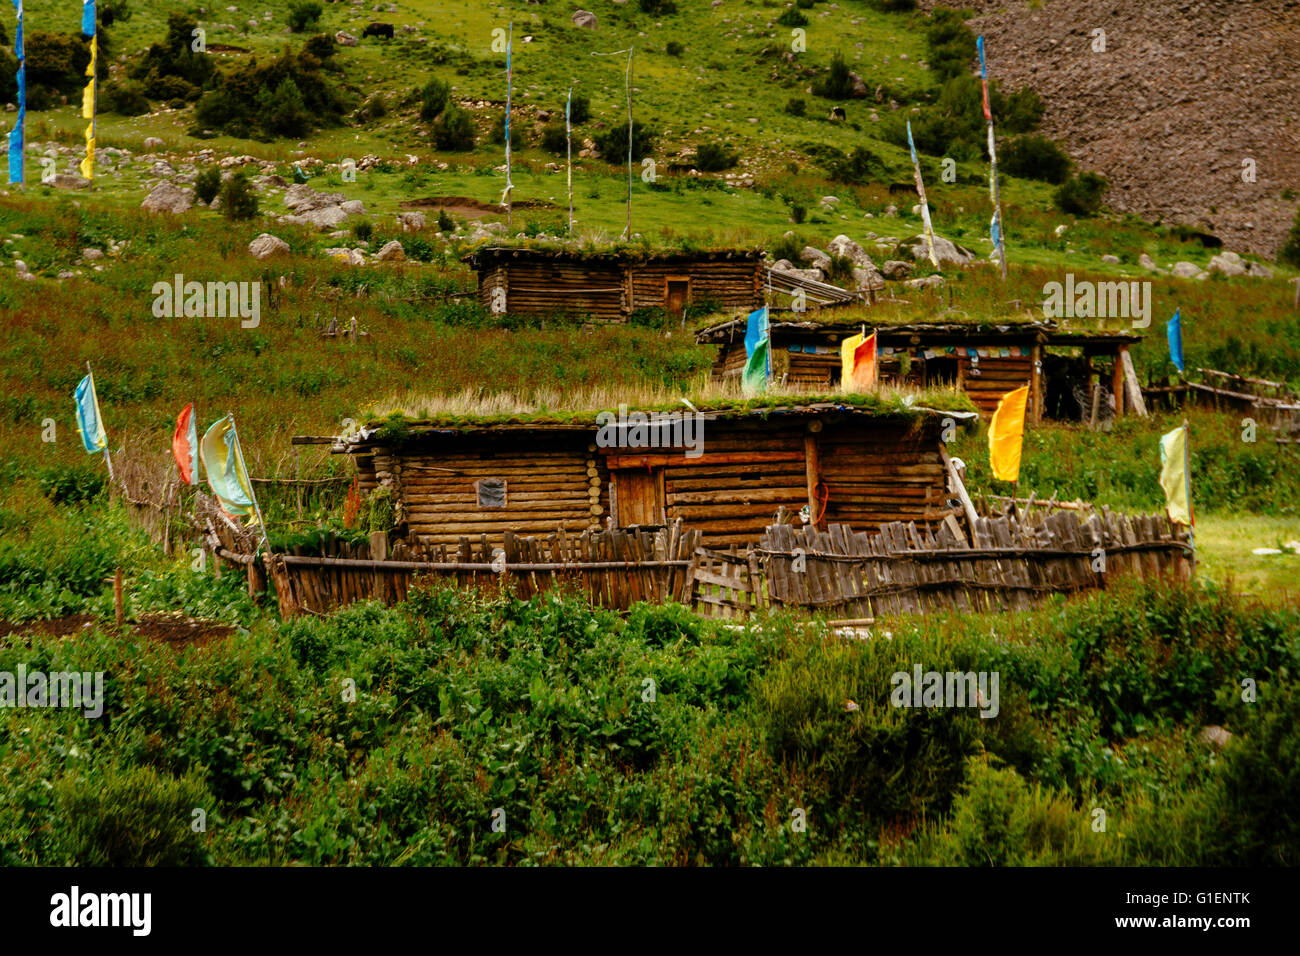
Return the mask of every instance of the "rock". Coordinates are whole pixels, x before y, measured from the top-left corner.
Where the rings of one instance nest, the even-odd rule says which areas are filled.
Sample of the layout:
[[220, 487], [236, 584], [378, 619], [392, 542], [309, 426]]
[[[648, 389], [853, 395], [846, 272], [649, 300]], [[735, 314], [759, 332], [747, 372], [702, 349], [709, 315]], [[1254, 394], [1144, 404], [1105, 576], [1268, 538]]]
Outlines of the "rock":
[[295, 184], [286, 191], [284, 198], [285, 205], [296, 212], [303, 213], [329, 206], [338, 206], [347, 201], [347, 197], [340, 193], [319, 193], [306, 184]]
[[276, 255], [289, 253], [290, 247], [286, 242], [268, 233], [262, 233], [249, 244], [248, 251], [256, 259], [263, 260]]
[[141, 204], [141, 208], [146, 211], [156, 213], [166, 212], [176, 214], [186, 212], [193, 206], [194, 198], [194, 190], [179, 188], [169, 182], [164, 181], [155, 186]]
[[28, 267], [23, 260], [15, 260], [14, 267], [17, 273], [21, 275], [28, 273]]
[[1139, 267], [1151, 271], [1161, 273], [1165, 270], [1161, 270], [1150, 256], [1145, 253], [1139, 254], [1138, 263]]
[[841, 234], [833, 239], [827, 246], [828, 253], [832, 256], [841, 256], [849, 259], [853, 266], [854, 281], [859, 288], [884, 288], [884, 279], [874, 262], [860, 245], [845, 235]]
[[[948, 264], [962, 266], [975, 261], [975, 254], [947, 239], [936, 234], [934, 238], [935, 255], [941, 266]], [[917, 235], [905, 241], [899, 252], [909, 252], [914, 261], [929, 260], [925, 237], [921, 235]]]
[[166, 147], [164, 141], [158, 137], [150, 136], [145, 139], [143, 145], [146, 150]]
[[849, 72], [849, 78], [852, 84], [851, 96], [854, 98], [865, 98], [868, 94], [868, 89], [864, 80], [854, 72]]
[[78, 273], [71, 271], [59, 271], [57, 278], [61, 280], [76, 277]]
[[1247, 267], [1248, 275], [1261, 278], [1272, 278], [1274, 274], [1271, 268], [1262, 264], [1254, 262], [1248, 262]]
[[944, 278], [938, 274], [924, 277], [907, 280], [901, 284], [906, 287], [914, 289], [933, 288], [938, 288], [944, 284]]
[[1231, 277], [1247, 275], [1247, 265], [1236, 252], [1225, 251], [1213, 257], [1207, 267], [1207, 271]]
[[580, 9], [573, 13], [571, 19], [574, 24], [580, 28], [595, 29], [597, 24], [597, 19], [594, 13]]
[[404, 212], [397, 214], [397, 222], [403, 232], [419, 231], [424, 229], [426, 225], [426, 218], [425, 213], [418, 211]]
[[1101, 261], [1104, 263], [1113, 264], [1117, 264], [1121, 261], [1118, 257], [1111, 254], [1102, 255]]
[[56, 188], [69, 189], [85, 189], [91, 187], [91, 180], [77, 175], [59, 173], [55, 175], [47, 182], [43, 182], [43, 185], [49, 185]]
[[1208, 725], [1201, 730], [1200, 737], [1200, 741], [1213, 745], [1217, 750], [1222, 748], [1232, 739], [1232, 734], [1220, 726], [1216, 725]]
[[1066, 232], [1069, 227], [1068, 224], [1061, 224], [1056, 226], [1054, 230], [1054, 235], [1059, 238]]
[[885, 209], [884, 214], [887, 217], [896, 217], [898, 214], [898, 206], [891, 204]]
[[1184, 278], [1195, 278], [1201, 271], [1200, 267], [1192, 263], [1184, 261], [1180, 261], [1175, 263], [1172, 269], [1172, 274], [1177, 277]]
[[337, 204], [309, 210], [303, 214], [286, 217], [287, 221], [302, 225], [309, 225], [321, 231], [333, 229], [345, 221], [349, 216]]
[[789, 260], [781, 259], [772, 265], [773, 271], [791, 275], [808, 280], [820, 282], [825, 281], [823, 272], [818, 268], [806, 269], [801, 269], [794, 266]]
[[170, 177], [175, 175], [175, 171], [170, 164], [163, 160], [159, 160], [153, 164], [150, 170], [150, 174], [159, 177]]
[[807, 245], [801, 252], [800, 257], [802, 260], [809, 263], [816, 268], [825, 270], [829, 268], [831, 262], [831, 258], [827, 253], [813, 247]]
[[396, 240], [392, 240], [384, 245], [375, 256], [379, 261], [393, 261], [397, 262], [404, 261], [406, 258], [403, 247], [400, 242]]
[[884, 287], [884, 278], [876, 268], [868, 269], [855, 267], [852, 271], [852, 276], [855, 286], [859, 289], [880, 289]]
[[97, 248], [90, 247], [82, 250], [82, 258], [88, 261], [98, 260], [104, 257], [103, 251]]
[[340, 204], [340, 207], [344, 213], [350, 216], [355, 215], [365, 215], [365, 207], [363, 202], [359, 200], [349, 200]]
[[880, 270], [885, 279], [893, 281], [900, 281], [909, 277], [913, 267], [911, 263], [899, 260], [889, 260], [883, 263]]

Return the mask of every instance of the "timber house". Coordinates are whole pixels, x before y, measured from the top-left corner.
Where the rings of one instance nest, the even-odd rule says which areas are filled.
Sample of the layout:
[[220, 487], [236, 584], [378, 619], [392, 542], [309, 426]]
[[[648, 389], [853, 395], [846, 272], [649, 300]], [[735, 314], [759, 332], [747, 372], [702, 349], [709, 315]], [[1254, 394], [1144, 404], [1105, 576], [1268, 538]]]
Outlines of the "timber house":
[[[698, 414], [676, 406], [683, 423], [639, 426], [634, 413], [615, 419], [614, 413], [585, 413], [528, 420], [384, 420], [353, 437], [336, 439], [333, 452], [355, 456], [363, 498], [381, 485], [391, 489], [398, 504], [398, 533], [424, 545], [453, 544], [462, 536], [484, 536], [497, 545], [506, 533], [580, 532], [594, 526], [659, 527], [678, 519], [701, 532], [705, 546], [755, 545], [780, 508], [797, 525], [803, 508], [819, 528], [843, 522], [862, 532], [892, 521], [938, 522], [954, 512], [947, 500], [946, 459], [941, 436], [946, 421], [975, 417], [972, 411], [940, 412], [873, 395], [829, 398], [774, 399], [768, 407], [699, 408]], [[687, 438], [686, 448], [671, 440], [674, 426]]]
[[472, 251], [462, 258], [477, 275], [479, 301], [489, 313], [540, 316], [563, 314], [610, 322], [625, 322], [638, 310], [660, 309], [681, 317], [692, 304], [716, 312], [752, 311], [763, 304], [761, 250], [651, 251], [632, 246], [593, 251], [568, 247], [530, 247], [489, 245]]
[[[1031, 420], [1088, 418], [1093, 381], [1100, 382], [1102, 396], [1118, 395], [1114, 414], [1122, 416], [1138, 383], [1124, 381], [1132, 366], [1126, 352], [1141, 336], [1123, 331], [1064, 330], [1051, 321], [1013, 321], [985, 324], [931, 322], [873, 326], [859, 317], [851, 321], [807, 321], [796, 316], [785, 320], [773, 318], [770, 327], [774, 384], [782, 389], [825, 392], [837, 389], [841, 374], [840, 342], [863, 329], [877, 331], [879, 381], [883, 384], [905, 384], [929, 388], [955, 387], [967, 394], [983, 416], [991, 416], [1004, 394], [1027, 384], [1031, 387], [1027, 413]], [[719, 345], [712, 373], [714, 381], [738, 380], [744, 368], [746, 319], [742, 316], [713, 324], [696, 332], [696, 343]]]

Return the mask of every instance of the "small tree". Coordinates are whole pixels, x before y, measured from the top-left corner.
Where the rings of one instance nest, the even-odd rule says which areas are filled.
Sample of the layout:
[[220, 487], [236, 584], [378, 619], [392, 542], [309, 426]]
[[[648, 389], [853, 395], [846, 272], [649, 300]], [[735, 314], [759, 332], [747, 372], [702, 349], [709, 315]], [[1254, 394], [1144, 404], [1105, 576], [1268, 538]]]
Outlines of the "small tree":
[[575, 93], [572, 97], [569, 107], [570, 115], [570, 122], [574, 125], [578, 125], [586, 122], [590, 117], [590, 105], [588, 97], [579, 93]]
[[320, 3], [315, 0], [290, 0], [288, 20], [291, 31], [297, 33], [316, 25], [324, 11]]
[[812, 87], [813, 93], [818, 96], [826, 99], [839, 100], [851, 98], [853, 90], [853, 82], [849, 66], [841, 53], [837, 52], [833, 55], [829, 72], [825, 78], [814, 83]]
[[211, 167], [198, 174], [195, 183], [195, 189], [196, 197], [203, 202], [210, 205], [220, 192], [223, 186], [220, 169], [216, 167]]
[[432, 133], [437, 149], [445, 151], [468, 151], [474, 149], [475, 139], [475, 128], [470, 114], [452, 103], [445, 108], [433, 124]]
[[716, 172], [725, 170], [735, 166], [739, 158], [739, 153], [731, 151], [715, 143], [701, 143], [697, 149], [696, 168], [705, 172]]
[[438, 213], [437, 222], [439, 230], [445, 234], [455, 231], [455, 223], [452, 217], [447, 212], [445, 208], [441, 208]]
[[1079, 176], [1068, 180], [1055, 191], [1053, 198], [1056, 205], [1062, 212], [1088, 217], [1095, 215], [1101, 208], [1103, 194], [1108, 184], [1106, 180], [1096, 173], [1086, 172]]
[[226, 180], [221, 190], [221, 212], [227, 218], [233, 221], [245, 221], [256, 217], [258, 213], [258, 199], [244, 169], [240, 170]]
[[427, 121], [435, 119], [447, 106], [450, 96], [450, 85], [436, 78], [429, 80], [420, 92], [421, 107], [420, 112], [421, 119]]

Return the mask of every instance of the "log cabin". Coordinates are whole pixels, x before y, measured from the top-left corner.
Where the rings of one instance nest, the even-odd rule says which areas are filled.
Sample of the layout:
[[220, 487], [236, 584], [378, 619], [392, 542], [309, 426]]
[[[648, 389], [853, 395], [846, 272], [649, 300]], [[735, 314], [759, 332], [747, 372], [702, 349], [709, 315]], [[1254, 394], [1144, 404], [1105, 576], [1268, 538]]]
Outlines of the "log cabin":
[[[933, 322], [876, 326], [881, 384], [907, 384], [929, 388], [955, 387], [968, 395], [983, 416], [991, 416], [1003, 395], [1026, 384], [1031, 386], [1027, 414], [1031, 420], [1087, 418], [1091, 410], [1081, 406], [1079, 396], [1091, 397], [1094, 377], [1102, 384], [1103, 401], [1115, 395], [1115, 416], [1123, 415], [1136, 381], [1125, 387], [1125, 360], [1130, 344], [1141, 340], [1139, 335], [1121, 331], [1065, 330], [1052, 321], [1009, 321], [991, 324]], [[784, 320], [773, 317], [770, 328], [774, 380], [781, 389], [827, 392], [837, 388], [841, 375], [840, 343], [864, 328], [860, 317], [852, 322], [812, 321], [793, 315]], [[746, 361], [744, 316], [710, 324], [696, 333], [696, 343], [719, 346], [711, 376], [718, 383], [739, 379]]]
[[692, 305], [710, 312], [749, 312], [763, 305], [761, 250], [728, 249], [707, 251], [652, 251], [629, 246], [595, 251], [563, 247], [523, 247], [490, 245], [476, 249], [462, 258], [478, 276], [478, 300], [489, 313], [537, 316], [570, 315], [608, 322], [627, 322], [636, 311], [659, 310], [682, 317]]
[[336, 439], [333, 451], [355, 457], [362, 496], [386, 486], [397, 501], [398, 531], [414, 544], [455, 544], [463, 535], [500, 544], [506, 530], [519, 534], [578, 533], [594, 526], [659, 527], [681, 518], [686, 526], [701, 530], [706, 547], [753, 546], [781, 508], [796, 523], [803, 509], [818, 528], [845, 522], [861, 532], [891, 521], [938, 522], [955, 511], [948, 502], [943, 438], [959, 421], [976, 417], [968, 402], [948, 391], [958, 409], [947, 413], [874, 397], [780, 400], [764, 407], [698, 409], [697, 415], [677, 406], [677, 424], [670, 418], [648, 426], [627, 410], [546, 419], [461, 422], [405, 419], [395, 428], [391, 419], [354, 437]]

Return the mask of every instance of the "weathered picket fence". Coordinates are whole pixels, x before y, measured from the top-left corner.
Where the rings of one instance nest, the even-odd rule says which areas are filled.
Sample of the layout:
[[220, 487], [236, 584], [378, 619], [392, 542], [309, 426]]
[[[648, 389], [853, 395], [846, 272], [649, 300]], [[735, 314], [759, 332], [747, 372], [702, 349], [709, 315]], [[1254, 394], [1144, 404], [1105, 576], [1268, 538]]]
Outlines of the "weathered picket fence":
[[324, 613], [355, 601], [378, 600], [391, 604], [405, 599], [416, 578], [437, 579], [466, 589], [509, 588], [522, 599], [560, 586], [584, 595], [594, 604], [624, 610], [639, 602], [689, 601], [693, 559], [701, 533], [683, 528], [680, 521], [658, 531], [596, 530], [525, 537], [506, 532], [503, 548], [492, 548], [484, 535], [477, 542], [463, 536], [458, 545], [409, 546], [400, 540], [389, 547], [385, 535], [374, 536], [370, 542], [325, 541], [315, 554], [272, 554], [265, 558], [283, 616]]

